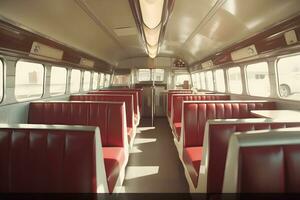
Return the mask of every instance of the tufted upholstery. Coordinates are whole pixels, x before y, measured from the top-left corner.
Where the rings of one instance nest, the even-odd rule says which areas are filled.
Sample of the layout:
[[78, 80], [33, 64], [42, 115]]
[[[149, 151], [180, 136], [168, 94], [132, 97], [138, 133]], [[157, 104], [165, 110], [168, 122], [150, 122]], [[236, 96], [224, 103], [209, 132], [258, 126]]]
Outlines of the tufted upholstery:
[[73, 102], [64, 101], [60, 102], [31, 102], [29, 106], [29, 110], [28, 123], [41, 124], [55, 124], [78, 125], [89, 125], [96, 126], [100, 127], [102, 146], [107, 147], [113, 146], [118, 147], [123, 147], [124, 142], [123, 139], [124, 131], [123, 133], [124, 119], [124, 103], [118, 102]]
[[300, 128], [287, 128], [268, 131], [256, 131], [244, 132], [237, 134], [233, 134], [230, 139], [226, 163], [223, 192], [260, 193], [275, 193], [300, 192], [300, 175], [299, 171], [300, 163], [299, 157], [300, 151]]
[[205, 192], [214, 193], [218, 193], [222, 192], [222, 187], [225, 167], [226, 157], [228, 146], [230, 136], [235, 132], [255, 130], [274, 129], [300, 126], [300, 122], [294, 121], [290, 121], [267, 119], [263, 118], [261, 119], [250, 119], [228, 120], [208, 120], [205, 132], [205, 142], [203, 148], [207, 149], [206, 150], [206, 154], [204, 157], [208, 156], [207, 171], [207, 191], [202, 191]]
[[252, 110], [273, 109], [277, 108], [275, 102], [261, 101], [204, 101], [202, 102], [198, 101], [196, 102], [188, 101], [183, 103], [184, 109], [183, 117], [184, 123], [184, 147], [203, 146], [203, 138], [204, 134], [205, 124], [208, 119], [222, 119], [245, 118], [249, 118], [253, 117], [250, 111]]
[[96, 131], [96, 127], [92, 127], [82, 126], [76, 129], [72, 126], [59, 126], [23, 125], [10, 125], [4, 128], [1, 123], [0, 128], [0, 192], [16, 192], [47, 193], [51, 192], [60, 193], [84, 193], [97, 192], [97, 188], [99, 184], [96, 177], [96, 173], [99, 173], [96, 162], [96, 156], [99, 156], [100, 147], [96, 147], [96, 134], [100, 133]]
[[172, 95], [172, 103], [173, 101], [171, 112], [171, 116], [173, 129], [177, 138], [177, 140], [179, 140], [181, 131], [181, 127], [182, 109], [182, 105], [183, 101], [203, 101], [222, 100], [229, 100], [230, 98], [230, 96], [229, 95], [217, 94], [176, 94]]
[[[63, 102], [30, 102], [28, 122], [38, 124], [56, 124], [79, 125], [91, 125], [100, 127], [102, 145], [104, 148], [111, 147], [119, 147], [119, 149], [123, 149], [121, 153], [125, 155], [124, 146], [125, 142], [124, 142], [125, 112], [125, 106], [124, 102], [87, 102], [79, 101], [67, 102], [61, 101]], [[112, 192], [119, 176], [119, 171], [114, 170], [116, 165], [109, 165], [105, 165], [108, 183], [110, 192]], [[113, 159], [118, 163], [119, 167], [125, 165], [123, 157], [117, 156]], [[104, 164], [108, 163], [104, 156]]]
[[71, 95], [69, 99], [71, 100], [69, 101], [104, 101], [121, 102], [125, 102], [126, 113], [127, 131], [129, 142], [133, 135], [133, 126], [135, 126], [133, 120], [134, 116], [133, 109], [133, 99], [132, 95], [117, 95], [113, 94], [109, 95], [103, 94], [96, 95], [98, 94], [91, 94], [89, 95]]
[[172, 99], [172, 95], [177, 94], [191, 94], [192, 92], [192, 90], [169, 90], [167, 94], [167, 113], [168, 117], [171, 117], [171, 113]]

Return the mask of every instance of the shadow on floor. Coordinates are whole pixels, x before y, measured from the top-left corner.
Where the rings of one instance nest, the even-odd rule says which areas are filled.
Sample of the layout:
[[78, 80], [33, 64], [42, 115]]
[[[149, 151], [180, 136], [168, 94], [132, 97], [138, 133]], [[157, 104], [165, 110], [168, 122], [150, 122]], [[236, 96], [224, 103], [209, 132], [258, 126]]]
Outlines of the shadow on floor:
[[123, 184], [125, 192], [140, 193], [138, 192], [171, 193], [178, 193], [189, 192], [188, 186], [184, 174], [184, 170], [178, 156], [178, 153], [173, 141], [173, 137], [168, 122], [166, 118], [157, 118], [155, 121], [155, 127], [151, 127], [151, 123], [149, 119], [143, 119], [139, 128], [138, 129], [137, 134], [132, 151], [131, 151], [126, 173], [125, 179]]

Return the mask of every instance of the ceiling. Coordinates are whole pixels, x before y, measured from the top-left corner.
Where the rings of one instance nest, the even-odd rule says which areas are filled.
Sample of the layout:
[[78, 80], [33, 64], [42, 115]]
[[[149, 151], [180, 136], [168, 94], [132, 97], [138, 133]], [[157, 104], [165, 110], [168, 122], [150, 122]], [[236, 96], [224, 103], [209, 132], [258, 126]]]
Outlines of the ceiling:
[[[46, 36], [69, 46], [80, 50], [104, 60], [114, 65], [122, 66], [129, 58], [133, 64], [135, 58], [139, 59], [146, 56], [144, 48], [144, 44], [138, 33], [136, 26], [129, 4], [128, 0], [23, 0], [0, 0], [0, 18], [10, 21]], [[241, 0], [175, 0], [173, 12], [168, 22], [165, 37], [161, 47], [159, 56], [170, 57], [180, 57], [184, 59], [189, 63], [195, 62], [204, 58], [269, 27], [300, 12], [300, 0], [253, 0], [249, 1]]]

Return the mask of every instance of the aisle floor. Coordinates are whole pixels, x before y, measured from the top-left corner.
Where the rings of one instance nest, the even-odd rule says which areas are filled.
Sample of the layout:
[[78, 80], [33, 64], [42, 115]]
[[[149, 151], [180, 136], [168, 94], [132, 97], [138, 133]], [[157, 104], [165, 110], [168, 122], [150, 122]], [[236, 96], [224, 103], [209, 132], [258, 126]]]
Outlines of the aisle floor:
[[130, 153], [129, 161], [126, 170], [125, 179], [123, 185], [123, 192], [137, 193], [141, 192], [146, 193], [184, 193], [189, 192], [188, 186], [184, 174], [184, 170], [180, 160], [175, 146], [173, 141], [173, 137], [168, 122], [166, 118], [157, 118], [155, 121], [154, 127], [151, 126], [151, 121], [147, 119], [142, 120], [140, 125], [137, 131], [137, 135], [132, 149]]

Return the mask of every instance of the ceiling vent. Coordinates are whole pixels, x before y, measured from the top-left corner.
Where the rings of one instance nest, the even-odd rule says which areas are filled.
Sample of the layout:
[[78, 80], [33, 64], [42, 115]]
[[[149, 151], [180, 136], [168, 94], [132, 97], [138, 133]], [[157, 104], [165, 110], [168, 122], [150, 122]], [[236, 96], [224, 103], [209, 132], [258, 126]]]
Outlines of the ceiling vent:
[[117, 36], [128, 36], [137, 35], [137, 31], [136, 27], [117, 27], [119, 28], [114, 28], [113, 30]]

